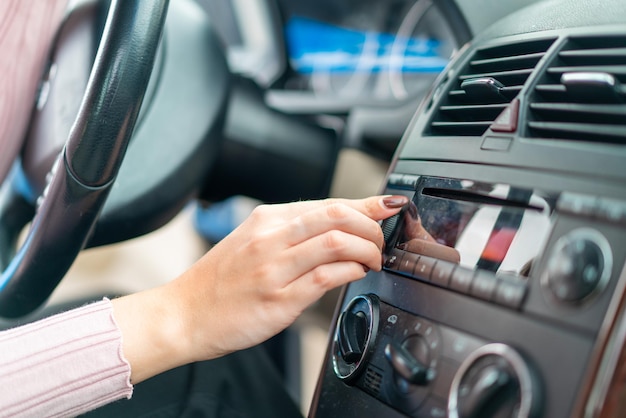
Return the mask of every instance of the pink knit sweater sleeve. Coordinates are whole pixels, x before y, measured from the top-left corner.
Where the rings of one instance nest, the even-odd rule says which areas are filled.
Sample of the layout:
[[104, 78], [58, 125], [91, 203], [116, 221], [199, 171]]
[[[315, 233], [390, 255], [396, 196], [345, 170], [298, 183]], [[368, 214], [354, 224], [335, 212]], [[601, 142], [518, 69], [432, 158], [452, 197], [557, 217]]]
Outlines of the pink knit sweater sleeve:
[[130, 366], [123, 356], [120, 331], [113, 317], [111, 303], [108, 299], [20, 327], [0, 332], [0, 417], [54, 417], [75, 416], [116, 400], [131, 397], [133, 388], [130, 382]]

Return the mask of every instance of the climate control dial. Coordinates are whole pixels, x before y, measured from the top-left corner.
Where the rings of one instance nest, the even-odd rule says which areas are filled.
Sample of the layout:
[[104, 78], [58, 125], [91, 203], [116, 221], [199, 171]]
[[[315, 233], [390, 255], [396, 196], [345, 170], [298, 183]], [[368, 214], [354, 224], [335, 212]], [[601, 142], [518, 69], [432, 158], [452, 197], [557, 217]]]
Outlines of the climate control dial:
[[334, 337], [333, 354], [333, 365], [335, 373], [340, 379], [349, 381], [358, 376], [373, 348], [376, 338], [379, 322], [379, 301], [375, 295], [359, 295], [351, 300], [338, 319]]
[[537, 393], [530, 370], [521, 356], [513, 349], [507, 345], [495, 343], [483, 346], [472, 353], [463, 363], [455, 375], [451, 387], [448, 405], [449, 418], [495, 418], [506, 417], [525, 418], [537, 416]]

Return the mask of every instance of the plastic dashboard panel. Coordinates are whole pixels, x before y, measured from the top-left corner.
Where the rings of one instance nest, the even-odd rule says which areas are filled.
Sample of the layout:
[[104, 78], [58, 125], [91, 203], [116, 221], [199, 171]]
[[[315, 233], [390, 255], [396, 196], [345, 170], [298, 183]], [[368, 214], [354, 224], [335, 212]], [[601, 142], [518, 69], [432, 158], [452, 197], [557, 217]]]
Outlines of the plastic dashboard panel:
[[[562, 100], [539, 101], [560, 89], [577, 98], [565, 108], [579, 112], [581, 107], [623, 110], [625, 59], [605, 57], [607, 52], [622, 54], [626, 51], [626, 4], [618, 1], [600, 2], [551, 1], [537, 4], [512, 15], [485, 31], [463, 50], [440, 77], [414, 117], [397, 151], [383, 193], [404, 194], [413, 199], [417, 216], [439, 245], [444, 242], [427, 220], [458, 217], [446, 226], [457, 234], [446, 244], [459, 251], [461, 262], [422, 252], [409, 252], [402, 237], [410, 221], [409, 210], [382, 225], [387, 241], [385, 269], [343, 289], [327, 353], [309, 417], [355, 417], [532, 416], [537, 417], [622, 416], [615, 402], [624, 387], [614, 379], [623, 371], [618, 360], [625, 344], [623, 332], [626, 243], [626, 139], [624, 117], [609, 119], [609, 135], [602, 135], [606, 114], [577, 113], [551, 125], [550, 116], [564, 117]], [[588, 75], [608, 74], [616, 87], [606, 101], [582, 91], [567, 78], [583, 77], [583, 87], [589, 87]], [[519, 245], [533, 255], [526, 271], [504, 271], [508, 249]], [[534, 60], [529, 69], [509, 68], [499, 71], [466, 73], [471, 65], [507, 65], [519, 54]], [[459, 244], [471, 229], [475, 245], [483, 250], [478, 263], [467, 263], [468, 253]], [[473, 94], [466, 80], [478, 83], [479, 104], [452, 103], [449, 95]], [[484, 125], [483, 134], [447, 134], [450, 124]], [[571, 126], [587, 129], [590, 125], [598, 131], [585, 140], [567, 138]], [[493, 238], [505, 250], [495, 264], [488, 244]], [[525, 227], [526, 213], [541, 214], [546, 222]], [[492, 209], [496, 215], [488, 222], [479, 224], [478, 212]], [[567, 65], [571, 56], [593, 59], [586, 65]], [[532, 126], [567, 129], [550, 135]], [[426, 197], [446, 204], [426, 206], [422, 203]], [[499, 109], [493, 118], [482, 117], [491, 109]], [[440, 117], [442, 112], [456, 112], [454, 118]], [[543, 52], [532, 50], [537, 43], [546, 46]], [[601, 91], [607, 86], [601, 83], [590, 90]], [[362, 299], [376, 309], [364, 309]], [[507, 84], [507, 76], [520, 82]], [[432, 125], [439, 120], [442, 131]], [[517, 295], [506, 289], [521, 289]], [[547, 107], [549, 113], [536, 113]]]

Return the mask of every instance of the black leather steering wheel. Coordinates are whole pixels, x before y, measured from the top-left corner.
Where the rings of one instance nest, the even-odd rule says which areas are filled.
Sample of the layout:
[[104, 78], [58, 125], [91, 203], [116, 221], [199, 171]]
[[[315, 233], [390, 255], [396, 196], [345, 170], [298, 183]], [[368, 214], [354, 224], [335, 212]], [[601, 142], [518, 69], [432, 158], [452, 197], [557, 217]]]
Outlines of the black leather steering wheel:
[[34, 310], [45, 301], [65, 274], [80, 251], [87, 242], [117, 175], [133, 131], [154, 63], [166, 16], [169, 0], [113, 0], [84, 97], [70, 135], [49, 176], [49, 182], [39, 202], [37, 211], [23, 245], [0, 276], [0, 316], [12, 318], [22, 316]]

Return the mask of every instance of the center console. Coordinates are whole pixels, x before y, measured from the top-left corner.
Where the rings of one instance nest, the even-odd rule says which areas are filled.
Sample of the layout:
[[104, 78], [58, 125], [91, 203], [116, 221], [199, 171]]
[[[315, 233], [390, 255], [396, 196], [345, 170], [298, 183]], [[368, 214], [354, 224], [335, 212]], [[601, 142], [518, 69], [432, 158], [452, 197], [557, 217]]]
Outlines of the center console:
[[[383, 193], [407, 195], [411, 202], [402, 212], [382, 223], [385, 245], [383, 270], [347, 286], [341, 295], [310, 417], [531, 417], [620, 416], [624, 373], [626, 258], [626, 96], [625, 26], [611, 12], [603, 17], [605, 25], [579, 27], [580, 17], [564, 17], [559, 28], [512, 35], [507, 21], [464, 49], [441, 76], [413, 120], [396, 153]], [[540, 5], [523, 11], [517, 18], [541, 26], [546, 11]]]

